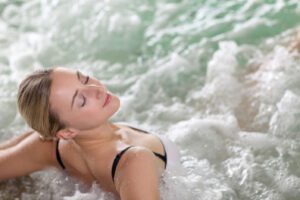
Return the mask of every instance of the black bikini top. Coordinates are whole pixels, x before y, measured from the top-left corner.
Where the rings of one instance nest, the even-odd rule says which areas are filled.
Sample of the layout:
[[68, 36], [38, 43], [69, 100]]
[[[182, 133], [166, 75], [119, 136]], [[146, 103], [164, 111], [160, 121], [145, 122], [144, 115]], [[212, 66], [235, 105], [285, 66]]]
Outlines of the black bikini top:
[[[113, 182], [114, 180], [115, 174], [117, 166], [122, 156], [129, 148], [134, 147], [132, 146], [128, 146], [116, 155], [114, 160], [113, 162], [111, 174]], [[59, 164], [62, 168], [62, 169], [66, 169], [61, 158], [59, 150], [59, 140], [57, 140], [56, 145], [56, 158]], [[167, 156], [166, 151], [164, 146], [163, 144], [164, 150], [164, 155], [158, 154], [160, 153], [153, 152], [153, 154], [163, 161], [164, 161], [165, 165], [165, 169], [166, 168], [167, 162]], [[128, 126], [131, 128], [138, 131], [142, 132], [146, 134], [151, 134], [148, 132], [134, 127]]]

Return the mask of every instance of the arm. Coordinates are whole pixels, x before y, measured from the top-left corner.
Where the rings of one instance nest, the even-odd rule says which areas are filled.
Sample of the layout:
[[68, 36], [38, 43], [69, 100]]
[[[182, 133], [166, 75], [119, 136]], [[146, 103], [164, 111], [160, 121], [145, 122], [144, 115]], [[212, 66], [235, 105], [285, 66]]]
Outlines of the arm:
[[0, 181], [25, 175], [29, 174], [33, 172], [41, 170], [47, 167], [57, 166], [55, 158], [55, 144], [51, 141], [45, 141], [41, 140], [39, 136], [35, 131], [28, 135], [26, 134], [22, 135], [27, 137], [21, 137], [10, 145], [4, 149], [0, 149]]
[[124, 155], [123, 161], [120, 161], [119, 169], [116, 172], [116, 177], [115, 182], [116, 188], [119, 193], [121, 200], [141, 200], [139, 199], [148, 200], [160, 200], [159, 187], [159, 171], [155, 161], [155, 157], [149, 149], [140, 147], [133, 147], [127, 151]]
[[26, 132], [20, 135], [14, 137], [9, 140], [4, 142], [0, 144], [0, 150], [3, 150], [16, 145], [27, 137], [34, 133], [34, 131], [29, 131], [27, 132]]

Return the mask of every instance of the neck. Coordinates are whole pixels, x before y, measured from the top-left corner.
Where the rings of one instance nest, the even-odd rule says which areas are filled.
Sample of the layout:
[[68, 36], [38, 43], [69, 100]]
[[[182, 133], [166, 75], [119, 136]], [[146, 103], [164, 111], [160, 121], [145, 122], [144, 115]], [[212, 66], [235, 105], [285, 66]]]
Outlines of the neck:
[[105, 143], [113, 141], [117, 136], [116, 132], [118, 129], [118, 127], [109, 122], [107, 122], [96, 128], [87, 130], [83, 130], [74, 138], [72, 139], [83, 149], [90, 149], [96, 146], [97, 147], [99, 148], [100, 145]]

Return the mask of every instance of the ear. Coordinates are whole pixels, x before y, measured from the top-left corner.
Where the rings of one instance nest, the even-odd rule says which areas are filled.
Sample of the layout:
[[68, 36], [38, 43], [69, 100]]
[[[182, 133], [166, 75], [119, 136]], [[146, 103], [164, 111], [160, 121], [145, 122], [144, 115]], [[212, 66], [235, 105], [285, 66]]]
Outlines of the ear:
[[66, 140], [74, 138], [79, 132], [77, 129], [69, 128], [64, 128], [66, 129], [59, 130], [56, 135], [57, 138], [62, 139], [66, 139]]

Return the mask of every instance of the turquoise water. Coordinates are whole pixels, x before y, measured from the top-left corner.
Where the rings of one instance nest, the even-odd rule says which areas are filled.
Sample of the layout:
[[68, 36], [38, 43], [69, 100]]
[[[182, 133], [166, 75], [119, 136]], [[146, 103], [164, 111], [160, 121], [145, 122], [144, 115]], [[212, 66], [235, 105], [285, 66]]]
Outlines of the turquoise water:
[[[300, 200], [300, 194], [300, 95], [300, 80], [299, 53], [290, 51], [289, 45], [296, 41], [295, 37], [300, 21], [300, 4], [298, 0], [229, 0], [225, 1], [209, 0], [160, 0], [111, 0], [101, 1], [91, 0], [65, 1], [53, 0], [0, 0], [0, 128], [2, 141], [27, 129], [17, 112], [15, 101], [18, 83], [24, 76], [36, 69], [60, 66], [79, 69], [100, 79], [113, 92], [120, 96], [122, 103], [121, 111], [112, 120], [129, 122], [166, 136], [178, 144], [182, 154], [182, 161], [186, 175], [165, 174], [166, 185], [161, 184], [161, 195], [163, 200]], [[101, 199], [109, 200], [114, 199], [96, 186], [88, 190], [59, 172], [48, 171], [9, 181], [0, 184], [0, 199]]]

